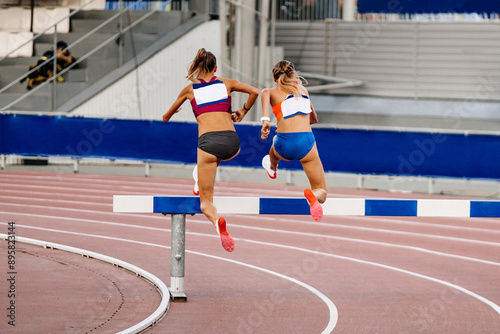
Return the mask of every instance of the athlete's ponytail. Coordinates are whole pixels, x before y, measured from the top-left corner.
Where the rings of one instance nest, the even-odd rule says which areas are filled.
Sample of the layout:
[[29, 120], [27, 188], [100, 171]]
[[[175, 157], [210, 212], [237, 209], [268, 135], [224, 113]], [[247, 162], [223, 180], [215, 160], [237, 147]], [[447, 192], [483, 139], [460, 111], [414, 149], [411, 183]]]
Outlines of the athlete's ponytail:
[[299, 86], [303, 84], [306, 80], [302, 77], [298, 75], [296, 71], [292, 62], [286, 60], [282, 60], [275, 65], [273, 69], [273, 76], [275, 80], [280, 87], [287, 92], [292, 92], [295, 96], [299, 96], [300, 94]]
[[188, 70], [188, 74], [186, 78], [192, 81], [194, 81], [198, 78], [210, 72], [215, 68], [216, 64], [216, 58], [213, 53], [207, 51], [203, 48], [198, 50], [197, 54], [194, 59], [190, 64]]

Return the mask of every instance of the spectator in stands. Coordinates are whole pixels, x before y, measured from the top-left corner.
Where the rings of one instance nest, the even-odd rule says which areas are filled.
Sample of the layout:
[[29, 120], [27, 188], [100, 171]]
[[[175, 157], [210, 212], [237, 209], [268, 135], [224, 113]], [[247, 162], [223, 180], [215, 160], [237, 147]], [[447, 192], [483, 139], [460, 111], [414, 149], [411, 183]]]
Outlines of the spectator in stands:
[[272, 72], [276, 86], [272, 88], [266, 88], [261, 91], [261, 99], [263, 112], [261, 134], [261, 139], [266, 139], [270, 132], [269, 106], [272, 105], [272, 110], [277, 119], [277, 133], [273, 140], [269, 153], [262, 159], [262, 165], [272, 179], [276, 178], [278, 164], [280, 160], [299, 160], [309, 180], [311, 189], [305, 189], [304, 194], [310, 206], [310, 212], [315, 221], [319, 221], [323, 215], [321, 204], [326, 201], [327, 192], [324, 169], [319, 156], [314, 136], [310, 125], [318, 122], [317, 116], [310, 100], [308, 92], [302, 83], [304, 79], [296, 73], [293, 63], [284, 59], [275, 65]]
[[68, 48], [68, 44], [67, 43], [63, 41], [59, 41], [56, 46], [57, 48], [57, 59], [58, 71], [65, 69], [76, 61], [76, 58], [73, 56]]
[[[203, 48], [198, 50], [197, 55], [191, 63], [188, 72], [187, 78], [193, 82], [183, 89], [175, 101], [163, 116], [163, 121], [167, 122], [174, 114], [178, 112], [185, 101], [189, 99], [197, 121], [199, 134], [197, 156], [197, 165], [193, 174], [196, 183], [193, 192], [200, 195], [200, 209], [214, 225], [220, 237], [223, 248], [230, 252], [234, 250], [234, 241], [227, 231], [225, 219], [218, 216], [216, 208], [213, 204], [213, 195], [216, 173], [220, 162], [232, 159], [240, 152], [240, 141], [232, 122], [240, 122], [256, 101], [259, 93], [258, 89], [233, 79], [220, 78], [215, 76], [217, 68], [215, 56]], [[234, 91], [248, 94], [248, 98], [241, 108], [233, 112], [231, 106], [231, 95]]]
[[47, 80], [53, 76], [53, 61], [46, 61], [50, 58], [54, 56], [54, 52], [50, 50], [44, 53], [33, 65], [29, 67], [30, 71], [36, 68], [38, 68], [35, 70], [26, 77], [21, 80], [21, 84], [22, 83], [27, 80], [27, 89], [30, 90], [39, 84]]
[[[51, 78], [54, 74], [54, 64], [53, 60], [46, 63], [45, 62], [49, 59], [54, 56], [54, 52], [52, 50], [48, 50], [42, 55], [38, 61], [29, 68], [30, 71], [42, 64], [42, 66], [31, 73], [25, 78], [21, 80], [21, 83], [27, 80], [28, 84], [27, 89], [30, 90], [35, 86]], [[68, 44], [64, 41], [60, 41], [56, 44], [57, 52], [57, 58], [56, 71], [59, 72], [66, 68], [75, 62], [76, 58], [73, 56], [68, 48]], [[62, 76], [58, 76], [57, 79], [58, 82], [63, 82], [64, 80]]]

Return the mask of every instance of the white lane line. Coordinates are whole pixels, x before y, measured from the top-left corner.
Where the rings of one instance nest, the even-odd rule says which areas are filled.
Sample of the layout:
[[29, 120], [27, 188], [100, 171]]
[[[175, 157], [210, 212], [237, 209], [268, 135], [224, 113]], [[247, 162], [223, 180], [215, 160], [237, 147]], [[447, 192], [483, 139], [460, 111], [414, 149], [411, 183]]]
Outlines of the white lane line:
[[[444, 224], [434, 223], [417, 222], [401, 220], [381, 218], [377, 217], [354, 217], [350, 216], [345, 218], [350, 220], [361, 221], [373, 221], [387, 223], [400, 226], [402, 225], [418, 227], [431, 227], [437, 229], [442, 229], [458, 231], [483, 232], [498, 234], [500, 234], [500, 230], [462, 226], [457, 226]], [[72, 204], [76, 203], [81, 204], [94, 204], [101, 207], [110, 208], [110, 211], [99, 211], [80, 209], [68, 208], [64, 208], [56, 206], [38, 205], [29, 205], [32, 207], [39, 207], [44, 209], [63, 210], [79, 212], [99, 212], [102, 214], [109, 214], [114, 215], [119, 213], [110, 212], [114, 204], [110, 204], [99, 202], [92, 202], [72, 201], [56, 199], [43, 199], [31, 198], [30, 201], [48, 203], [63, 203]], [[302, 221], [300, 219], [296, 218], [292, 220], [291, 219], [263, 217], [262, 215], [256, 216], [249, 215], [244, 218], [261, 221], [264, 219], [271, 221], [284, 221], [288, 222], [312, 224], [317, 225], [317, 223]], [[328, 225], [324, 225], [335, 228], [362, 229], [375, 229], [370, 227], [355, 226], [340, 224]], [[11, 203], [5, 203], [4, 201], [3, 205], [8, 205], [20, 207], [25, 207], [25, 204]], [[24, 197], [4, 196], [0, 195], [0, 199], [5, 198], [27, 199]], [[377, 227], [376, 231], [384, 231], [398, 232], [391, 229], [378, 229]], [[403, 233], [412, 233], [414, 232], [409, 232], [399, 231]], [[100, 197], [108, 199], [107, 197]]]
[[[407, 270], [370, 261], [367, 261], [355, 258], [327, 253], [291, 246], [274, 243], [270, 243], [250, 240], [246, 239], [239, 239], [239, 240], [251, 243], [266, 245], [270, 247], [277, 247], [319, 255], [345, 260], [373, 266], [398, 272], [437, 283], [460, 291], [467, 295], [476, 299], [492, 308], [496, 313], [500, 314], [500, 306], [480, 295], [458, 285], [442, 280]], [[166, 246], [149, 243], [140, 242], [133, 240], [95, 235], [50, 229], [19, 225], [27, 228], [31, 228], [41, 230], [85, 236], [122, 241], [161, 247], [166, 248], [170, 248]], [[186, 250], [186, 252], [215, 258], [247, 266], [253, 269], [253, 266], [242, 262], [231, 260], [210, 255]], [[332, 304], [335, 308], [335, 312], [332, 313], [333, 309], [327, 304], [330, 310], [330, 315], [336, 316], [335, 323], [336, 324], [338, 320], [338, 313], [336, 308], [332, 301]], [[256, 267], [263, 271], [267, 273], [267, 269]], [[270, 272], [280, 277], [280, 273]], [[311, 287], [310, 291], [314, 293], [313, 290], [317, 290]], [[329, 328], [332, 318], [331, 318], [327, 328]], [[334, 325], [331, 331], [336, 326]], [[289, 280], [293, 282], [292, 278]], [[323, 333], [329, 333], [324, 331]]]
[[[347, 229], [352, 229], [357, 230], [399, 235], [420, 237], [432, 239], [445, 240], [451, 241], [485, 245], [499, 247], [500, 243], [494, 242], [470, 239], [429, 234], [410, 232], [387, 230], [389, 229], [378, 229], [374, 228], [340, 225], [335, 225], [332, 227], [344, 227]], [[12, 215], [15, 214], [24, 216], [41, 217], [83, 221], [92, 222], [92, 220], [89, 220], [77, 218], [69, 218], [57, 216], [34, 214], [27, 214], [20, 212], [4, 211], [0, 211], [0, 214]], [[98, 213], [102, 215], [112, 215], [115, 217], [118, 215], [131, 217], [133, 216], [145, 218], [145, 215], [135, 214], [120, 214], [109, 212], [98, 212], [91, 210], [64, 208], [57, 208], [57, 210], [66, 211], [72, 211], [92, 213]], [[259, 228], [250, 226], [235, 224], [231, 224], [231, 228], [236, 227], [247, 229], [254, 229], [264, 231], [279, 231], [279, 230], [264, 228]], [[196, 219], [190, 218], [189, 223], [208, 223], [208, 220]], [[25, 205], [17, 204], [11, 204], [1, 203], [0, 207], [9, 205], [21, 207]], [[147, 219], [164, 219], [164, 217], [159, 216], [157, 217], [150, 215]], [[30, 207], [38, 207], [45, 210], [47, 207], [34, 205]], [[296, 232], [302, 234], [308, 234], [303, 232]], [[318, 224], [312, 222], [309, 224]], [[281, 232], [286, 233], [286, 230]], [[99, 221], [94, 221], [95, 222], [101, 222]]]
[[[47, 204], [69, 204], [76, 205], [74, 204], [91, 205], [102, 208], [99, 210], [104, 210], [107, 208], [112, 208], [114, 204], [109, 204], [104, 202], [103, 200], [109, 200], [109, 197], [105, 196], [97, 197], [95, 198], [100, 200], [98, 202], [94, 202], [78, 200], [69, 200], [49, 198], [36, 198], [27, 196], [25, 197], [21, 197], [9, 195], [7, 196], [0, 195], [0, 199], [9, 200], [27, 201], [37, 203], [43, 203], [43, 207], [48, 210], [53, 209], [61, 209], [61, 206], [50, 206]], [[3, 202], [2, 205], [7, 205], [5, 204], [20, 206], [26, 206], [26, 204], [14, 203], [9, 203]], [[72, 195], [67, 197], [75, 198]], [[77, 208], [73, 210], [78, 210]], [[94, 212], [99, 212], [98, 210]]]
[[[2, 197], [16, 198], [24, 200], [30, 200], [34, 198], [37, 199], [45, 199], [44, 195], [45, 196], [53, 196], [58, 198], [56, 199], [67, 198], [71, 198], [75, 203], [80, 201], [76, 199], [83, 199], [90, 203], [95, 203], [90, 201], [90, 199], [98, 200], [101, 202], [109, 200], [109, 195], [103, 195], [102, 196], [96, 195], [86, 195], [71, 193], [51, 193], [40, 191], [29, 191], [29, 192], [22, 190], [10, 190], [0, 189], [0, 193], [5, 193], [6, 195]], [[22, 196], [12, 196], [12, 194], [20, 195]], [[35, 198], [40, 195], [42, 197]]]
[[[124, 261], [98, 253], [70, 246], [54, 243], [28, 238], [16, 236], [15, 238], [15, 242], [22, 242], [46, 248], [52, 248], [96, 259], [112, 265], [121, 267], [128, 270], [138, 276], [147, 281], [151, 284], [156, 287], [161, 296], [161, 301], [156, 310], [145, 319], [138, 323], [124, 330], [119, 332], [120, 334], [139, 333], [152, 326], [163, 317], [169, 308], [170, 298], [170, 293], [167, 287], [159, 278], [147, 271], [141, 268]], [[10, 237], [5, 234], [0, 234], [0, 238], [6, 240]]]
[[239, 239], [246, 242], [265, 245], [272, 247], [276, 247], [311, 253], [317, 255], [322, 255], [335, 258], [354, 262], [373, 266], [391, 270], [438, 283], [460, 291], [490, 306], [494, 311], [500, 315], [500, 306], [485, 298], [480, 295], [458, 285], [442, 280], [425, 275], [399, 268], [374, 262], [362, 260], [360, 259], [327, 253], [291, 246], [257, 241], [244, 239]]
[[323, 330], [322, 334], [331, 333], [334, 329], [338, 321], [338, 311], [334, 303], [327, 297], [323, 293], [311, 286], [303, 282], [296, 279], [273, 271], [260, 267], [255, 266], [247, 263], [225, 258], [222, 258], [208, 254], [191, 251], [185, 251], [187, 252], [203, 256], [216, 259], [221, 259], [228, 262], [240, 265], [267, 273], [289, 281], [298, 285], [308, 290], [312, 293], [318, 297], [327, 305], [329, 312], [329, 321], [327, 325]]
[[[308, 290], [322, 300], [328, 308], [329, 312], [329, 321], [322, 333], [323, 334], [331, 333], [335, 327], [338, 321], [338, 312], [334, 303], [322, 293], [313, 287], [303, 282], [288, 276], [260, 267], [239, 261], [229, 259], [200, 252], [192, 251], [186, 249], [186, 252], [201, 256], [203, 256], [228, 262], [264, 272], [289, 281], [302, 287]], [[31, 228], [34, 229], [52, 232], [62, 233], [75, 235], [89, 237], [134, 243], [144, 245], [170, 249], [172, 247], [150, 243], [127, 239], [97, 235], [52, 229], [42, 228], [16, 224], [17, 227]]]
[[[323, 238], [350, 242], [354, 242], [372, 245], [404, 249], [441, 256], [485, 264], [489, 265], [500, 266], [500, 263], [476, 258], [453, 254], [441, 252], [419, 247], [375, 241], [360, 239], [335, 236], [330, 235], [291, 231], [240, 225], [233, 224], [231, 227], [237, 227], [245, 229], [268, 232], [295, 235], [303, 237], [305, 236], [317, 238]], [[157, 231], [170, 232], [170, 229], [159, 228], [146, 226], [121, 223], [100, 221], [87, 219], [75, 218], [70, 218], [55, 216], [17, 213], [20, 215], [25, 216], [40, 217], [63, 220], [74, 221], [79, 221], [89, 223], [116, 226], [133, 228], [137, 228], [143, 230], [152, 230]], [[190, 220], [190, 223], [206, 224], [209, 222], [205, 220]], [[186, 230], [187, 234], [206, 236], [211, 236], [201, 233], [193, 232]], [[0, 214], [8, 214], [12, 218], [12, 212], [0, 212]], [[144, 215], [138, 215], [130, 214], [126, 216], [135, 216], [144, 218]], [[162, 217], [151, 216], [152, 219], [166, 219]], [[233, 236], [234, 240], [239, 238]], [[481, 241], [477, 241], [477, 243], [482, 243]], [[494, 246], [500, 245], [495, 244]]]
[[[118, 190], [122, 188], [130, 189], [130, 192], [134, 192], [138, 189], [140, 191], [148, 191], [147, 195], [151, 195], [157, 193], [159, 185], [169, 189], [179, 189], [190, 191], [192, 188], [191, 179], [185, 183], [171, 183], [167, 182], [157, 183], [137, 181], [87, 178], [50, 178], [44, 177], [43, 184], [34, 184], [32, 176], [9, 175], [12, 177], [7, 179], [5, 185], [12, 186], [22, 186], [27, 187], [34, 186], [46, 188], [52, 188], [56, 184], [65, 185], [65, 189], [70, 188], [66, 185], [75, 184], [71, 188], [77, 191], [81, 189], [81, 184], [103, 187], [107, 185], [115, 187], [120, 186]], [[215, 191], [225, 193], [229, 190], [239, 192], [250, 192], [253, 194], [262, 196], [264, 194], [274, 195], [284, 193], [280, 190], [248, 188], [243, 184], [231, 184], [227, 186], [218, 180], [215, 187]], [[363, 198], [367, 196], [332, 192], [328, 192], [330, 197]], [[31, 184], [17, 184], [13, 182], [13, 177], [20, 179], [24, 179]], [[297, 190], [287, 190], [287, 192], [292, 193], [302, 194], [303, 189], [298, 186]], [[2, 182], [1, 173], [0, 175], [0, 185]], [[90, 190], [89, 187], [84, 189]], [[41, 177], [35, 177], [38, 179]]]

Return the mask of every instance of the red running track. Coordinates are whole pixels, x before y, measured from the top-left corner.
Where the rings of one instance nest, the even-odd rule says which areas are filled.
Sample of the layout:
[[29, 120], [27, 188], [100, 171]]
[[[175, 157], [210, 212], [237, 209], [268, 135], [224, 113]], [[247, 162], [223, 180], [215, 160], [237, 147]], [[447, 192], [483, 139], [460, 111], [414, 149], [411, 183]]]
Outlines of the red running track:
[[[235, 239], [236, 250], [230, 254], [223, 250], [213, 227], [202, 215], [187, 216], [185, 290], [188, 302], [172, 302], [167, 315], [149, 333], [500, 333], [500, 220], [483, 218], [369, 217], [325, 217], [319, 224], [307, 216], [278, 216], [226, 215], [228, 230]], [[8, 222], [15, 222], [16, 235], [81, 248], [123, 260], [146, 270], [170, 286], [170, 218], [156, 214], [124, 214], [112, 212], [112, 195], [191, 195], [192, 180], [121, 176], [26, 172], [5, 170], [0, 172], [0, 233], [7, 234]], [[33, 249], [19, 243], [18, 273], [20, 285], [16, 298], [18, 310], [15, 328], [8, 325], [5, 314], [1, 316], [0, 332], [37, 333], [41, 323], [52, 324], [53, 332], [96, 333], [113, 333], [133, 325], [158, 306], [160, 298], [154, 287], [147, 289], [139, 278], [124, 278], [110, 265], [68, 254], [52, 254], [53, 250]], [[215, 195], [301, 197], [304, 188], [278, 185], [264, 179], [262, 184], [220, 182], [216, 184]], [[423, 195], [329, 189], [329, 197], [398, 198], [433, 198]], [[2, 279], [0, 307], [6, 313], [8, 304], [6, 279]], [[0, 256], [2, 275], [6, 276], [7, 250], [4, 241]]]

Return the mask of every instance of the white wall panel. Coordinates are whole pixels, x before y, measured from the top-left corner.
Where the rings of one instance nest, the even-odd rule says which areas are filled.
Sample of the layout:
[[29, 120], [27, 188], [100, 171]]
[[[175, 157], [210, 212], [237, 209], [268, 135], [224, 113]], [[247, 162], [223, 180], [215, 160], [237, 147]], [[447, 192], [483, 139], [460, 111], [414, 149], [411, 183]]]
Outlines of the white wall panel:
[[[204, 23], [173, 43], [140, 66], [138, 70], [133, 71], [91, 99], [75, 109], [71, 114], [92, 117], [120, 118], [137, 119], [160, 120], [164, 113], [176, 99], [181, 89], [190, 83], [186, 78], [188, 65], [194, 58], [198, 49], [202, 47], [212, 52], [219, 58], [220, 52], [220, 23], [214, 20]], [[180, 112], [173, 116], [172, 120], [179, 121], [195, 121], [190, 104], [187, 100]], [[139, 107], [139, 100], [137, 92], [139, 92], [141, 109]], [[143, 111], [141, 116], [139, 110]]]
[[363, 80], [363, 86], [336, 90], [331, 92], [340, 94], [433, 99], [469, 99], [487, 101], [500, 101], [500, 24], [496, 22], [359, 22], [328, 21], [315, 23], [301, 22], [277, 22], [276, 44], [285, 48], [285, 57], [293, 62], [299, 70], [354, 79]]

